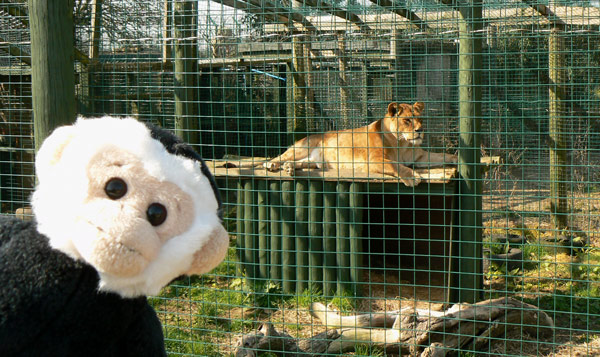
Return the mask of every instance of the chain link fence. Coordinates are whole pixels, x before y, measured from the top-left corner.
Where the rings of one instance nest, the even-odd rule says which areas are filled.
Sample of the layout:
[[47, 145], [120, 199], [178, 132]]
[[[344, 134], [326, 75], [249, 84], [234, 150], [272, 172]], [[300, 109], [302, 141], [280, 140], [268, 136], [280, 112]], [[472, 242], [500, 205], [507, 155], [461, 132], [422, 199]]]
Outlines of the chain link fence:
[[[407, 355], [600, 356], [600, 5], [597, 1], [561, 1], [491, 0], [483, 1], [384, 0], [358, 1], [152, 0], [74, 0], [74, 47], [77, 112], [86, 116], [132, 116], [173, 130], [194, 146], [210, 164], [225, 200], [225, 225], [231, 236], [230, 255], [212, 274], [176, 280], [151, 300], [163, 324], [168, 354], [209, 356], [292, 355]], [[424, 180], [412, 188], [392, 176], [367, 175], [358, 168], [349, 170], [300, 169], [294, 172], [269, 172], [260, 165], [307, 135], [362, 127], [384, 117], [390, 103], [423, 103], [424, 140], [421, 147], [430, 153], [458, 154], [459, 163], [440, 166], [428, 159], [417, 170]], [[30, 44], [27, 1], [0, 0], [0, 201], [2, 213], [28, 216], [29, 196], [35, 183]]]

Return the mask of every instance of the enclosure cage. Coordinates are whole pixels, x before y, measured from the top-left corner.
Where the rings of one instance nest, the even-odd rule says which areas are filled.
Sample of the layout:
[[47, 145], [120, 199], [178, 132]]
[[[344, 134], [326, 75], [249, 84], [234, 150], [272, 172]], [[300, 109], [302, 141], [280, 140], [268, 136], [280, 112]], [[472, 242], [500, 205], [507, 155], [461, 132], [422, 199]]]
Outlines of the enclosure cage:
[[[203, 276], [177, 279], [150, 301], [161, 319], [168, 355], [283, 355], [410, 355], [585, 356], [600, 355], [600, 5], [599, 1], [462, 0], [302, 0], [74, 0], [66, 34], [72, 36], [74, 46], [63, 49], [73, 61], [75, 111], [82, 116], [129, 116], [173, 130], [203, 156], [217, 181], [224, 203], [224, 225], [230, 233], [229, 255], [217, 269]], [[29, 198], [35, 185], [34, 151], [41, 139], [33, 134], [40, 118], [33, 115], [32, 42], [29, 14], [36, 1], [0, 0], [0, 198], [2, 214], [30, 219]], [[301, 168], [293, 170], [267, 170], [264, 165], [298, 140], [312, 134], [361, 128], [385, 117], [390, 103], [414, 104], [423, 102], [424, 139], [420, 147], [428, 152], [413, 169], [423, 180], [414, 187], [398, 178], [346, 165], [344, 169]], [[338, 148], [368, 149], [343, 140], [338, 135]], [[384, 148], [395, 153], [400, 146]]]

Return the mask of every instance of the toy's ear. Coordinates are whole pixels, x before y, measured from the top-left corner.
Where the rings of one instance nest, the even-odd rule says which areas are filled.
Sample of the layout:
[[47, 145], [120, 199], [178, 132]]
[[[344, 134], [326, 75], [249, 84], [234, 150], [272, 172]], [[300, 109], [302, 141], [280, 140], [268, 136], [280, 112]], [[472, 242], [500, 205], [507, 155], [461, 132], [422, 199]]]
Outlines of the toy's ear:
[[36, 172], [38, 177], [45, 177], [46, 175], [51, 173], [52, 168], [60, 161], [65, 148], [71, 141], [75, 135], [76, 130], [74, 126], [63, 126], [54, 130], [51, 135], [47, 137], [36, 154]]

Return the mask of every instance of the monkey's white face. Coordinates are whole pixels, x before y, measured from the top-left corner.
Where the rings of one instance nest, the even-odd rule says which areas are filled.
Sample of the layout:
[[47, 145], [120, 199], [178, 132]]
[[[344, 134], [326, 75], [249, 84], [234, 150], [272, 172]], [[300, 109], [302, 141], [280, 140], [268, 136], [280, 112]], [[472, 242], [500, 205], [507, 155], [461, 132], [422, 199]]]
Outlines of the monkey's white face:
[[173, 279], [182, 274], [199, 274], [211, 270], [223, 260], [228, 247], [228, 235], [221, 224], [218, 214], [218, 203], [209, 180], [201, 171], [199, 163], [180, 156], [169, 154], [159, 141], [152, 138], [146, 126], [132, 119], [107, 118], [79, 120], [75, 125], [59, 128], [44, 142], [37, 156], [36, 165], [39, 182], [32, 201], [39, 232], [48, 236], [52, 247], [95, 267], [101, 277], [99, 289], [115, 292], [125, 297], [155, 294]]

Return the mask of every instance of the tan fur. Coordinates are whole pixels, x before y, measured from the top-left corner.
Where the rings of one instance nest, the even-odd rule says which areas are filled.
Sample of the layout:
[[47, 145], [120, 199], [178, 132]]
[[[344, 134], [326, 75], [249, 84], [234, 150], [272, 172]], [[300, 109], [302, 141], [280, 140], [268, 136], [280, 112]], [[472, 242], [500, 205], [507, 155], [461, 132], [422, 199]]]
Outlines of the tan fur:
[[389, 104], [387, 112], [383, 119], [378, 120], [366, 126], [358, 128], [312, 135], [298, 141], [281, 155], [264, 164], [268, 171], [277, 171], [282, 168], [290, 173], [299, 168], [322, 168], [326, 170], [353, 170], [357, 172], [388, 175], [398, 177], [406, 186], [415, 186], [421, 182], [421, 176], [406, 165], [428, 166], [432, 163], [454, 163], [458, 160], [455, 155], [439, 153], [432, 153], [419, 148], [423, 138], [423, 124], [420, 116], [424, 108], [424, 104], [420, 102], [413, 104], [399, 104], [394, 102]]
[[[88, 192], [85, 203], [81, 208], [86, 217], [86, 221], [96, 232], [96, 236], [89, 246], [90, 251], [86, 259], [102, 272], [120, 276], [133, 276], [141, 273], [155, 259], [163, 245], [169, 240], [187, 231], [194, 221], [194, 206], [192, 198], [173, 183], [166, 181], [160, 181], [146, 172], [143, 162], [134, 155], [113, 146], [107, 146], [90, 160], [86, 171], [89, 181]], [[118, 200], [107, 199], [104, 187], [107, 181], [114, 177], [119, 177], [128, 184], [128, 193]], [[147, 207], [154, 202], [159, 202], [167, 208], [167, 219], [159, 227], [153, 227], [148, 221], [145, 215]]]

